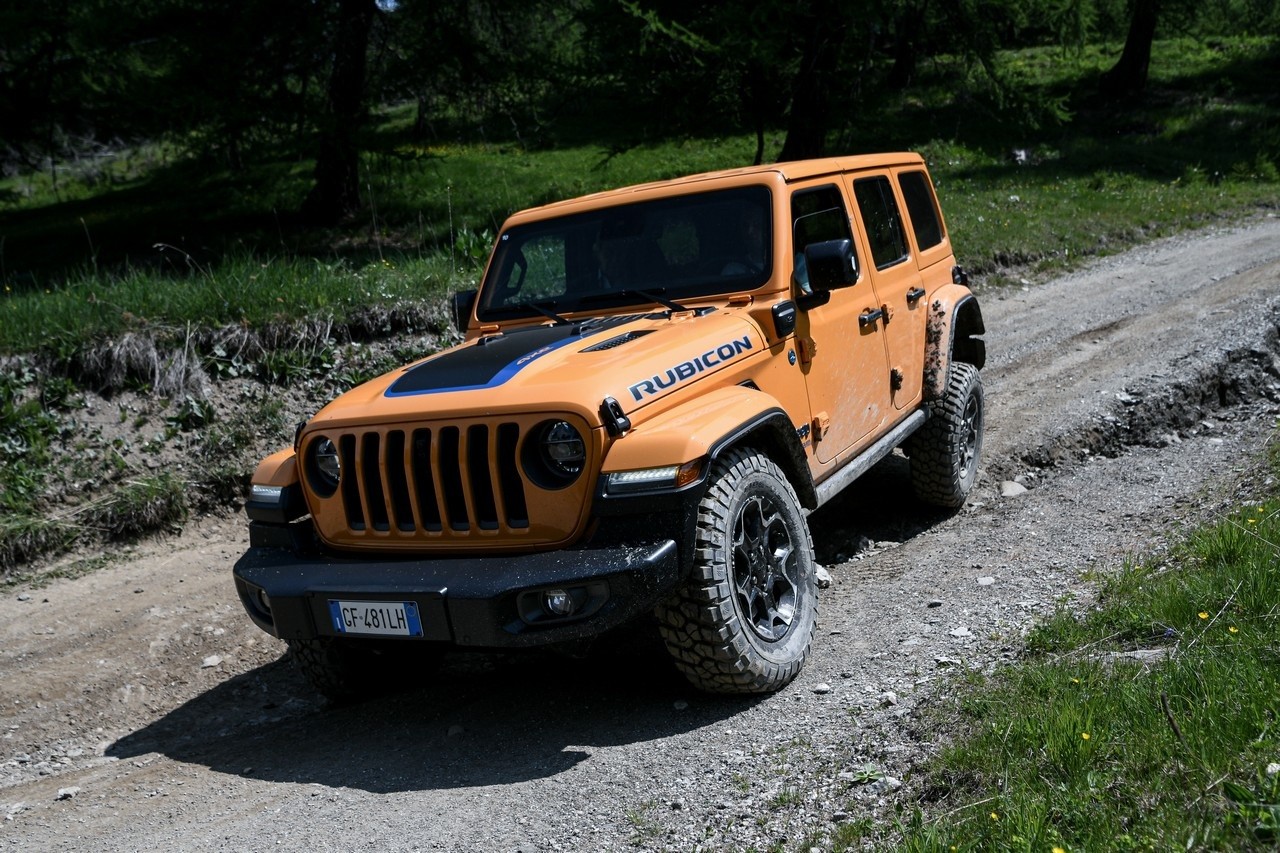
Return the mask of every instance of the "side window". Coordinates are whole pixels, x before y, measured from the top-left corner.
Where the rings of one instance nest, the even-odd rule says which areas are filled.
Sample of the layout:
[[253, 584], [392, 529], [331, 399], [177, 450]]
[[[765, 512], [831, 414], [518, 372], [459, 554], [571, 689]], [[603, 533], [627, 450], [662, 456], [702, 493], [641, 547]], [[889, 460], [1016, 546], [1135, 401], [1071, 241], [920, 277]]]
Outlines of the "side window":
[[831, 185], [798, 191], [791, 198], [794, 263], [794, 278], [802, 293], [810, 292], [807, 268], [804, 257], [804, 249], [811, 244], [840, 239], [852, 239], [847, 211], [839, 188]]
[[942, 227], [935, 199], [925, 173], [921, 171], [903, 172], [899, 176], [900, 185], [919, 250], [923, 251], [941, 243], [943, 238]]
[[879, 176], [854, 181], [854, 193], [866, 231], [876, 269], [883, 269], [902, 261], [907, 257], [907, 248], [900, 217], [888, 177]]

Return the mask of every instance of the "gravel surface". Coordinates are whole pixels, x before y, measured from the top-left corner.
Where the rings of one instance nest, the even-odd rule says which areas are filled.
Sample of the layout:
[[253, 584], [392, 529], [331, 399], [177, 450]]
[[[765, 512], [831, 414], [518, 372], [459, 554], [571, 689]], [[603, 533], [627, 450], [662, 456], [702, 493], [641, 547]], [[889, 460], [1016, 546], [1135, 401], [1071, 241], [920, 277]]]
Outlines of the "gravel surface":
[[891, 457], [810, 518], [819, 557], [833, 581], [820, 595], [820, 625], [810, 662], [795, 683], [774, 696], [728, 700], [694, 694], [644, 631], [599, 644], [582, 654], [458, 655], [432, 676], [404, 673], [408, 691], [343, 709], [326, 708], [282, 658], [282, 645], [252, 627], [235, 598], [229, 568], [247, 543], [242, 517], [205, 517], [178, 536], [119, 551], [105, 568], [79, 578], [4, 594], [0, 614], [0, 846], [25, 849], [356, 849], [492, 851], [823, 849], [842, 820], [888, 829], [897, 806], [913, 807], [917, 765], [944, 745], [920, 721], [920, 710], [945, 699], [973, 671], [988, 672], [1017, 656], [1027, 629], [1058, 606], [1089, 607], [1088, 573], [1116, 569], [1130, 556], [1156, 553], [1182, 529], [1238, 504], [1256, 489], [1252, 459], [1274, 431], [1280, 408], [1280, 219], [1270, 216], [1241, 227], [1188, 234], [1094, 263], [1086, 270], [1041, 285], [980, 293], [988, 329], [987, 430], [980, 485], [962, 511], [949, 515], [924, 510], [911, 500], [904, 459]]

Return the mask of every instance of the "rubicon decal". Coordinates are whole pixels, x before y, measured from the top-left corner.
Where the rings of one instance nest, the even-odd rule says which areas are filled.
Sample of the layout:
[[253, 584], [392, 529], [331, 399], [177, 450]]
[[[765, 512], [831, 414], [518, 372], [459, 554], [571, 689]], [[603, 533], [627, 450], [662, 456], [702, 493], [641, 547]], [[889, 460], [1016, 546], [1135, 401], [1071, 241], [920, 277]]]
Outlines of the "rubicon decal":
[[642, 401], [647, 396], [654, 396], [671, 387], [713, 367], [732, 360], [742, 353], [754, 349], [748, 334], [741, 338], [729, 341], [666, 370], [665, 372], [631, 385], [629, 389], [635, 401]]

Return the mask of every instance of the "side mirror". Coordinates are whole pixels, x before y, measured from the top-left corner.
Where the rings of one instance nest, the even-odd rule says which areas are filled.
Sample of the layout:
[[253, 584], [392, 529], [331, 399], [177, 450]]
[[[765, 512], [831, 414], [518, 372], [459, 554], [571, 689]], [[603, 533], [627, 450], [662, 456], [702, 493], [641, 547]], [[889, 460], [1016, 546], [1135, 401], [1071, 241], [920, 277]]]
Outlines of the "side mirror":
[[810, 285], [815, 293], [847, 287], [854, 285], [858, 279], [858, 269], [851, 239], [838, 239], [807, 245], [803, 251]]
[[459, 292], [453, 294], [451, 319], [456, 329], [460, 332], [465, 333], [467, 329], [469, 319], [479, 291], [473, 289]]

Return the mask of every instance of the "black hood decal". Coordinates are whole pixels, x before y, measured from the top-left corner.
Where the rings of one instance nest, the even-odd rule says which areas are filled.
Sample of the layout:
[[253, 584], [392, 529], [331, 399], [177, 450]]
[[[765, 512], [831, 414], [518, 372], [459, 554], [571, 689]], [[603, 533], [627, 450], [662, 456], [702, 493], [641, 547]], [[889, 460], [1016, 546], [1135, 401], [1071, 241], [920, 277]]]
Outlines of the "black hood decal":
[[492, 388], [502, 385], [526, 366], [552, 351], [635, 320], [640, 315], [625, 315], [587, 320], [581, 323], [530, 327], [482, 339], [474, 345], [447, 352], [409, 369], [388, 388], [385, 394], [390, 397]]

